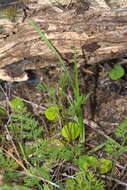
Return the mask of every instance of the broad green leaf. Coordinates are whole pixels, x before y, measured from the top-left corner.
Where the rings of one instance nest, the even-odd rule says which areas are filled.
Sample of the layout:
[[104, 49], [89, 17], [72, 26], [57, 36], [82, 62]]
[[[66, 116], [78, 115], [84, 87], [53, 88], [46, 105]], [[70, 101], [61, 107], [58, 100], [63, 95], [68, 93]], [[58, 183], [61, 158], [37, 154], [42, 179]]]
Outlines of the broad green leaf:
[[69, 122], [68, 124], [64, 125], [64, 127], [62, 129], [62, 136], [68, 141], [73, 141], [74, 140], [79, 136], [80, 132], [80, 128], [77, 124], [73, 122]]
[[99, 167], [99, 170], [101, 174], [105, 174], [111, 170], [112, 168], [112, 161], [107, 159], [102, 158], [98, 160], [100, 161]]
[[117, 64], [116, 64], [113, 69], [109, 72], [109, 77], [113, 80], [117, 80], [124, 76], [125, 72], [123, 67], [121, 65]]
[[48, 107], [45, 111], [45, 115], [48, 120], [54, 120], [59, 117], [59, 110], [57, 106], [52, 106]]

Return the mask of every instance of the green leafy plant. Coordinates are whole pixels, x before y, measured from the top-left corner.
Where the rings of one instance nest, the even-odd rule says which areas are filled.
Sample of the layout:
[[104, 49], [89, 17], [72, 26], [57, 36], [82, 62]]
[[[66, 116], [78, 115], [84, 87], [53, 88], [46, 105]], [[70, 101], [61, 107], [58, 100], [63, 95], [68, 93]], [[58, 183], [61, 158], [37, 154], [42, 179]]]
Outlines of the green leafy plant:
[[71, 82], [71, 87], [73, 91], [74, 97], [74, 99], [69, 99], [68, 97], [68, 101], [70, 105], [69, 109], [71, 114], [78, 120], [76, 120], [78, 124], [78, 125], [80, 128], [80, 143], [84, 143], [85, 141], [85, 128], [83, 120], [84, 120], [82, 108], [82, 105], [85, 104], [88, 99], [90, 95], [88, 94], [84, 94], [83, 96], [80, 92], [79, 82], [78, 77], [78, 73], [77, 60], [76, 49], [74, 49], [73, 64], [74, 62], [74, 82]]
[[[66, 66], [65, 62], [62, 57], [58, 50], [56, 49], [50, 40], [49, 41], [45, 34], [45, 33], [40, 30], [33, 22], [30, 22], [30, 23], [38, 34], [39, 34], [42, 39], [47, 45], [51, 51], [55, 53], [55, 54], [59, 60], [62, 67], [64, 71], [64, 79], [63, 77], [60, 81], [62, 85], [63, 88], [63, 86], [65, 87], [64, 83], [66, 84], [70, 84], [70, 86], [73, 92], [74, 98], [74, 99], [67, 98], [67, 95], [66, 97], [68, 101], [69, 105], [69, 111], [71, 115], [72, 116], [77, 119], [78, 126], [80, 127], [80, 143], [84, 143], [85, 141], [85, 129], [83, 119], [84, 119], [83, 116], [82, 107], [81, 107], [83, 103], [84, 105], [89, 97], [89, 95], [82, 95], [80, 92], [78, 76], [78, 71], [76, 55], [76, 49], [73, 48], [74, 52], [73, 60], [74, 66], [74, 79], [72, 79], [70, 74]], [[64, 91], [64, 88], [61, 89]]]
[[112, 166], [112, 162], [111, 160], [102, 158], [98, 159], [94, 156], [89, 156], [85, 155], [87, 156], [81, 156], [78, 158], [80, 159], [75, 162], [79, 165], [79, 166], [81, 170], [86, 171], [90, 170], [91, 168], [94, 172], [95, 170], [96, 172], [97, 168], [100, 173], [101, 174], [105, 174], [109, 172], [110, 170], [111, 172]]
[[68, 142], [70, 142], [74, 140], [79, 136], [80, 132], [80, 128], [77, 124], [73, 122], [70, 122], [65, 125], [64, 126], [62, 129], [62, 136], [65, 137]]
[[120, 156], [121, 155], [125, 152], [126, 152], [127, 148], [127, 144], [126, 146], [127, 140], [127, 135], [126, 137], [127, 131], [127, 118], [125, 118], [125, 120], [119, 124], [119, 126], [117, 128], [115, 133], [116, 137], [120, 138], [121, 143], [120, 144], [112, 140], [111, 139], [107, 140], [105, 147], [105, 149], [108, 154], [116, 157], [117, 160]]
[[125, 72], [124, 69], [121, 65], [117, 64], [116, 63], [114, 67], [109, 73], [109, 77], [113, 80], [117, 80], [124, 76]]
[[127, 140], [127, 134], [126, 136], [127, 132], [127, 118], [125, 118], [125, 120], [120, 123], [118, 128], [116, 129], [115, 134], [117, 137], [121, 137], [123, 142], [121, 143], [125, 144]]
[[[34, 137], [34, 140], [40, 136], [42, 135], [43, 129], [44, 128], [40, 127], [39, 128], [38, 121], [36, 121], [28, 111], [26, 106], [24, 105], [23, 101], [18, 98], [14, 98], [11, 103], [11, 107], [13, 111], [12, 115], [11, 113], [11, 118], [10, 122], [8, 126], [9, 130], [11, 130], [11, 134], [13, 138], [14, 136], [17, 141], [22, 143], [26, 137], [30, 139]], [[31, 132], [31, 133], [29, 132], [30, 130]]]
[[[28, 186], [32, 186], [34, 187], [39, 186], [39, 181], [43, 180], [53, 185], [53, 184], [57, 186], [56, 184], [52, 183], [49, 174], [48, 170], [46, 169], [42, 166], [40, 168], [39, 164], [42, 160], [43, 158], [47, 158], [46, 156], [48, 152], [49, 150], [46, 152], [46, 149], [39, 149], [41, 144], [43, 145], [47, 142], [42, 139], [40, 144], [38, 141], [40, 137], [41, 139], [42, 137], [43, 132], [43, 128], [39, 126], [38, 122], [35, 120], [31, 113], [29, 113], [26, 106], [22, 100], [18, 98], [16, 98], [11, 101], [11, 106], [12, 112], [10, 116], [10, 119], [7, 126], [6, 125], [8, 135], [9, 135], [10, 142], [6, 143], [6, 146], [9, 147], [11, 142], [13, 147], [12, 150], [14, 149], [14, 154], [9, 152], [6, 149], [8, 148], [1, 148], [0, 153], [0, 157], [1, 163], [0, 170], [4, 168], [7, 170], [3, 173], [4, 179], [8, 182], [14, 179], [19, 181], [19, 182], [23, 181], [25, 186], [23, 187], [27, 189]], [[30, 144], [29, 146], [24, 143], [27, 141], [31, 141], [32, 139], [32, 143], [30, 147]], [[36, 149], [37, 153], [35, 157], [34, 156], [30, 157], [30, 155], [34, 155]], [[54, 150], [59, 151], [55, 146]], [[36, 163], [36, 167], [32, 165]], [[20, 173], [19, 171], [19, 167], [21, 171]], [[45, 152], [46, 154], [41, 154]], [[5, 190], [7, 186], [6, 187], [4, 186]], [[51, 144], [51, 148], [53, 148], [52, 146]], [[52, 152], [53, 150], [50, 149]]]
[[108, 159], [101, 158], [100, 160], [99, 158], [99, 164], [98, 169], [99, 167], [99, 171], [101, 174], [105, 174], [109, 172], [109, 170], [110, 172], [113, 166], [112, 161]]
[[74, 175], [76, 176], [72, 178], [68, 178], [66, 183], [66, 187], [65, 190], [75, 190], [79, 189], [86, 190], [104, 190], [104, 186], [105, 188], [103, 180], [98, 179], [95, 177], [93, 172], [79, 172]]

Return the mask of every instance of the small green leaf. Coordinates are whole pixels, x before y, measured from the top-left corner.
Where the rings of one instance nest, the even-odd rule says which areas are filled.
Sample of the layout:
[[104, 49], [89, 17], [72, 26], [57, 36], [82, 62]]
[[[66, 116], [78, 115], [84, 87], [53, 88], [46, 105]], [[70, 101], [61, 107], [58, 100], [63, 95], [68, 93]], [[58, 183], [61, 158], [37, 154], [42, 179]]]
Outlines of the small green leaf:
[[75, 140], [79, 135], [80, 133], [80, 128], [77, 124], [73, 122], [69, 122], [66, 126], [65, 124], [64, 127], [62, 129], [62, 136], [65, 137], [66, 140], [69, 141]]
[[48, 120], [54, 120], [59, 117], [59, 110], [57, 106], [52, 106], [48, 107], [45, 111], [45, 115]]
[[24, 108], [24, 104], [22, 100], [18, 98], [14, 98], [11, 102], [11, 106], [14, 111], [19, 112]]
[[113, 69], [109, 72], [109, 77], [113, 80], [117, 80], [124, 76], [125, 72], [123, 67], [121, 65], [117, 64], [116, 64]]
[[98, 160], [100, 161], [100, 162], [99, 169], [99, 170], [101, 174], [105, 174], [111, 170], [112, 168], [112, 161], [107, 159], [102, 158]]

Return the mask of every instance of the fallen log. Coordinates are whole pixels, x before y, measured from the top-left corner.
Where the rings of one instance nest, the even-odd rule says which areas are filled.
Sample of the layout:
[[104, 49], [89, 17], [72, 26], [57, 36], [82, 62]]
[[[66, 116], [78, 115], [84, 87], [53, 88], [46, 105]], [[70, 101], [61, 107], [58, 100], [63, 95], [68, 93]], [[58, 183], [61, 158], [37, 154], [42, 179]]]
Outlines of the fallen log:
[[[15, 68], [17, 63], [20, 65], [21, 70], [41, 68], [46, 66], [59, 64], [59, 61], [56, 56], [41, 39], [39, 35], [31, 25], [29, 21], [33, 22], [39, 27], [41, 31], [45, 33], [54, 46], [60, 53], [63, 59], [70, 63], [73, 57], [73, 50], [72, 46], [76, 48], [78, 62], [82, 65], [87, 64], [93, 64], [116, 58], [123, 57], [127, 56], [127, 10], [122, 9], [112, 10], [108, 9], [100, 10], [99, 9], [93, 10], [88, 10], [80, 12], [75, 9], [59, 11], [52, 7], [48, 7], [43, 9], [37, 9], [37, 11], [35, 7], [30, 11], [28, 16], [24, 22], [13, 23], [9, 21], [1, 20], [0, 21], [1, 30], [0, 35], [0, 78], [6, 76], [6, 72], [8, 65], [15, 64]], [[23, 64], [23, 60], [27, 60], [27, 64]], [[17, 72], [17, 69], [14, 70]]]

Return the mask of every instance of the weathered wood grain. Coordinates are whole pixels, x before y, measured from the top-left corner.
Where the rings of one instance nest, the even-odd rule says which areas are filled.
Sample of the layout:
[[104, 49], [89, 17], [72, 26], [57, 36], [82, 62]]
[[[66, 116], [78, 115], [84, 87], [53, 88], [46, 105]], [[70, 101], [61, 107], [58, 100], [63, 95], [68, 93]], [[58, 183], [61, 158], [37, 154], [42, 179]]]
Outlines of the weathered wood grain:
[[[89, 64], [93, 64], [101, 62], [107, 60], [127, 56], [127, 10], [119, 10], [115, 11], [107, 10], [90, 10], [82, 12], [77, 11], [73, 9], [73, 10], [64, 11], [59, 13], [52, 7], [48, 7], [44, 9], [37, 9], [37, 11], [35, 7], [29, 11], [28, 16], [24, 23], [20, 22], [14, 23], [7, 21], [3, 24], [1, 19], [0, 24], [3, 28], [1, 29], [3, 30], [0, 34], [0, 68], [6, 69], [6, 66], [19, 61], [28, 60], [27, 64], [23, 65], [23, 70], [30, 69], [35, 69], [38, 67], [44, 67], [53, 64], [59, 64], [58, 60], [48, 47], [40, 38], [40, 37], [30, 24], [29, 21], [31, 20], [46, 34], [48, 38], [53, 44], [61, 54], [63, 58], [69, 62], [72, 62], [73, 52], [72, 47], [76, 47], [77, 51], [77, 57], [80, 64], [82, 65], [86, 63]], [[33, 57], [37, 59], [33, 62]], [[37, 60], [38, 55], [39, 57], [39, 62]]]

